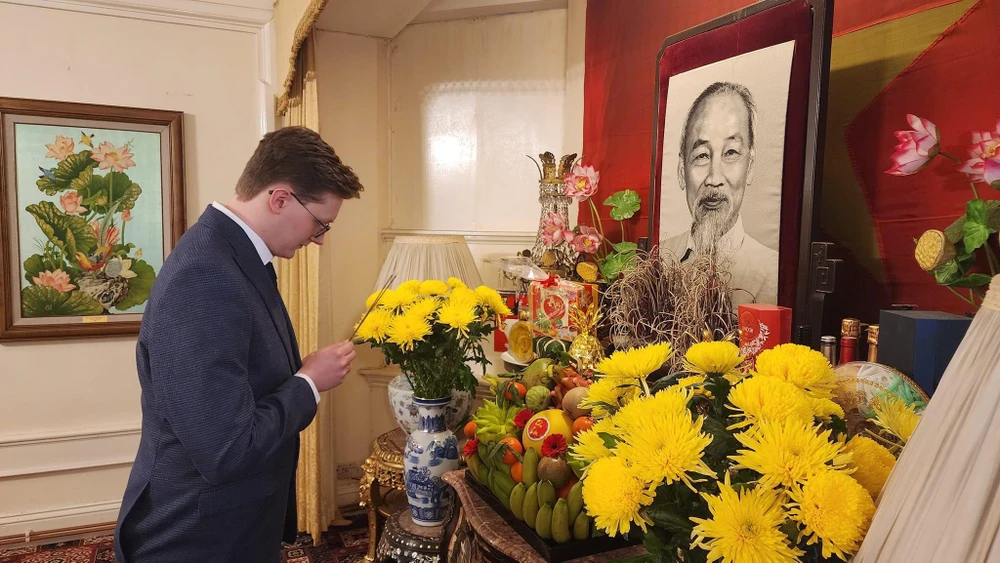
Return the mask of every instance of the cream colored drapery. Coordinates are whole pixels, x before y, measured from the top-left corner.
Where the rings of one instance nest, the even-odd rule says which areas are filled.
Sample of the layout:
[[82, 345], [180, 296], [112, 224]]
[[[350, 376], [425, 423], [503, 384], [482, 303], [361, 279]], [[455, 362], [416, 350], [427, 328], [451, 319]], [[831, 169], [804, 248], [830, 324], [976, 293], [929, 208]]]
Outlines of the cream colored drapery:
[[277, 0], [274, 5], [273, 15], [275, 27], [275, 41], [277, 68], [277, 75], [281, 81], [280, 91], [278, 91], [276, 112], [278, 116], [284, 116], [289, 109], [290, 102], [294, 95], [291, 90], [298, 84], [299, 54], [311, 35], [313, 26], [329, 0]]
[[[336, 500], [336, 468], [334, 456], [332, 397], [326, 396], [319, 403], [315, 419], [300, 435], [301, 444], [297, 472], [297, 494], [298, 528], [306, 531], [312, 536], [314, 545], [318, 545], [322, 534], [331, 525], [340, 525], [348, 523], [339, 518]], [[320, 270], [320, 250], [318, 245], [309, 245], [297, 252], [292, 260], [277, 259], [278, 284], [296, 334], [300, 352], [303, 357], [316, 350], [319, 346]], [[317, 87], [314, 66], [314, 39], [310, 33], [298, 55], [296, 78], [290, 91], [288, 110], [284, 115], [283, 126], [304, 126], [318, 132], [319, 125]]]
[[995, 276], [981, 308], [948, 366], [916, 429], [904, 449], [880, 497], [876, 513], [865, 540], [853, 560], [857, 563], [980, 563], [1000, 561], [1000, 345], [1000, 276]]

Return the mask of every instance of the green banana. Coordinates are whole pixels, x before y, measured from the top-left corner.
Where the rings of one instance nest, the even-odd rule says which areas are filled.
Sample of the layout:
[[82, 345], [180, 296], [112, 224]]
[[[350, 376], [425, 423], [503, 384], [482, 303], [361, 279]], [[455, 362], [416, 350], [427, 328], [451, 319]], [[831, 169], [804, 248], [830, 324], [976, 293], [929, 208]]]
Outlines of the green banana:
[[477, 449], [478, 455], [481, 461], [487, 466], [491, 468], [493, 467], [493, 463], [492, 463], [488, 454], [488, 447], [486, 443], [482, 441], [479, 441]]
[[482, 466], [482, 462], [478, 455], [479, 454], [474, 454], [467, 459], [466, 458], [466, 463], [470, 472], [478, 481], [480, 478], [480, 470]]
[[556, 494], [554, 486], [551, 481], [545, 480], [538, 481], [538, 497], [539, 505], [546, 505], [553, 506], [556, 501]]
[[584, 502], [583, 501], [583, 481], [578, 482], [571, 488], [567, 498], [569, 513], [569, 519], [571, 522], [575, 521], [577, 517], [582, 510]]
[[479, 479], [482, 484], [488, 487], [490, 482], [489, 480], [490, 472], [492, 471], [489, 466], [484, 463], [480, 465], [479, 474]]
[[551, 523], [551, 534], [553, 539], [558, 543], [568, 543], [572, 538], [572, 534], [570, 528], [570, 521], [568, 515], [568, 506], [565, 498], [559, 498], [552, 510]]
[[539, 508], [537, 516], [536, 515], [535, 529], [539, 536], [544, 539], [552, 539], [551, 527], [552, 523], [553, 509], [552, 505], [544, 505]]
[[524, 482], [528, 487], [537, 482], [537, 468], [539, 460], [539, 453], [533, 448], [527, 448], [523, 455], [522, 468], [522, 482]]
[[524, 483], [519, 483], [512, 489], [509, 501], [509, 507], [514, 516], [520, 520], [524, 520], [523, 513], [523, 507], [526, 490]]
[[509, 477], [511, 476], [511, 466], [508, 465], [501, 462], [496, 465], [496, 471], [497, 471], [506, 475]]
[[529, 486], [525, 494], [523, 502], [522, 513], [523, 519], [530, 527], [534, 528], [536, 523], [536, 517], [539, 510], [539, 506], [537, 494], [537, 483], [536, 483]]
[[574, 522], [573, 529], [573, 537], [577, 540], [583, 540], [588, 539], [591, 525], [590, 517], [584, 512], [581, 511], [577, 516]]
[[510, 501], [511, 493], [515, 486], [513, 479], [510, 476], [500, 472], [494, 472], [493, 477], [494, 488], [492, 490], [497, 497], [499, 498], [506, 508], [510, 509]]

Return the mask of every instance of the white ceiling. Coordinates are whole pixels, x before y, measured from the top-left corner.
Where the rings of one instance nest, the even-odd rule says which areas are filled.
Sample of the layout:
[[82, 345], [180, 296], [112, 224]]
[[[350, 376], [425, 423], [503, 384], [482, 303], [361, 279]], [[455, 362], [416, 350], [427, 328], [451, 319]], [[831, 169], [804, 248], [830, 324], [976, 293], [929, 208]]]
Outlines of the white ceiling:
[[[316, 23], [318, 29], [393, 39], [407, 24], [468, 18], [562, 8], [567, 8], [568, 0], [330, 0]], [[266, 0], [230, 0], [242, 2], [262, 2]]]

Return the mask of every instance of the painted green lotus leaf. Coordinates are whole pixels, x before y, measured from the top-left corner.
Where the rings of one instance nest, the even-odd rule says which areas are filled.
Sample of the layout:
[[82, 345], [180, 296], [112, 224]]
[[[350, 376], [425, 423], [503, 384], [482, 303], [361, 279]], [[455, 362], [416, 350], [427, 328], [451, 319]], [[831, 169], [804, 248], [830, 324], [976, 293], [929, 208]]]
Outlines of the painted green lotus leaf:
[[115, 308], [120, 311], [124, 311], [128, 309], [144, 303], [148, 300], [156, 275], [153, 267], [141, 260], [134, 260], [131, 265], [130, 269], [136, 273], [136, 277], [129, 279], [129, 289], [127, 294], [122, 301], [116, 304]]
[[21, 294], [22, 316], [27, 317], [70, 316], [87, 316], [104, 314], [104, 310], [100, 303], [92, 297], [80, 291], [62, 293], [51, 287], [34, 285], [23, 289]]
[[47, 195], [51, 196], [70, 188], [71, 183], [79, 177], [86, 170], [90, 170], [99, 164], [91, 158], [92, 152], [87, 149], [78, 153], [69, 155], [52, 171], [51, 175], [45, 174], [36, 181], [36, 185]]
[[92, 229], [82, 217], [63, 213], [52, 202], [43, 201], [38, 203], [27, 206], [26, 210], [34, 217], [40, 228], [52, 243], [59, 247], [67, 257], [74, 257], [78, 251], [88, 256], [97, 246], [97, 241]]
[[115, 206], [115, 212], [120, 212], [133, 208], [142, 191], [139, 185], [131, 181], [127, 174], [111, 171], [105, 176], [94, 176], [84, 190], [78, 190], [83, 199], [83, 205], [90, 210], [100, 214], [106, 214], [111, 206]]
[[60, 269], [64, 271], [68, 269], [65, 264], [50, 257], [46, 257], [39, 254], [35, 254], [28, 258], [24, 263], [25, 277], [28, 282], [33, 282], [33, 278], [38, 277], [40, 273], [45, 271], [54, 272]]

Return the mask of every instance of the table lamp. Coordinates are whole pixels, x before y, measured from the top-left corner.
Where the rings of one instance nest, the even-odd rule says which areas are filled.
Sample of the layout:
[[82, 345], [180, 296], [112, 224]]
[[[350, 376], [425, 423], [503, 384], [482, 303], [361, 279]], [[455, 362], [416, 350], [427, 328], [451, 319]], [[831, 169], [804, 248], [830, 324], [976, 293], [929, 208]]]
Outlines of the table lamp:
[[482, 280], [474, 258], [463, 236], [439, 235], [409, 235], [395, 237], [375, 285], [375, 291], [380, 290], [391, 275], [396, 276], [389, 288], [394, 289], [406, 281], [413, 279], [421, 281], [431, 279], [445, 281], [450, 277], [455, 277], [471, 288], [482, 286]]

